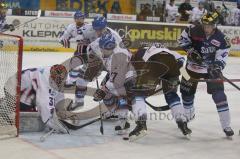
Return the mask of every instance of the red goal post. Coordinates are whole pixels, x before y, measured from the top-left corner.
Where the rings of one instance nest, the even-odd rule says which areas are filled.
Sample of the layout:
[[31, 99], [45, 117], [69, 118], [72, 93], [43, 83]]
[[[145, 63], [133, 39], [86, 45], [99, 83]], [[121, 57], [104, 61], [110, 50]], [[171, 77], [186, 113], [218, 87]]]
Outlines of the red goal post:
[[20, 101], [21, 75], [22, 65], [23, 43], [23, 39], [19, 36], [0, 33], [0, 138], [4, 138], [6, 136], [18, 136], [19, 132], [19, 108]]

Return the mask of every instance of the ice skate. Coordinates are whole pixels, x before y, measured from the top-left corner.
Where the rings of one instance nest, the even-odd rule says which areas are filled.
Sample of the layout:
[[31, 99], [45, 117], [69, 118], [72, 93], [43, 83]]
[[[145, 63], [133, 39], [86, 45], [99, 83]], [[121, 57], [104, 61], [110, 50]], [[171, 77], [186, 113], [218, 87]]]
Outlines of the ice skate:
[[131, 133], [130, 131], [129, 138], [130, 142], [136, 141], [137, 140], [147, 135], [147, 130], [146, 121], [137, 121], [136, 123], [137, 125], [133, 131]]
[[130, 123], [126, 120], [128, 119], [120, 119], [118, 122], [117, 126], [115, 126], [115, 130], [116, 134], [121, 135], [125, 134], [128, 130], [130, 127]]

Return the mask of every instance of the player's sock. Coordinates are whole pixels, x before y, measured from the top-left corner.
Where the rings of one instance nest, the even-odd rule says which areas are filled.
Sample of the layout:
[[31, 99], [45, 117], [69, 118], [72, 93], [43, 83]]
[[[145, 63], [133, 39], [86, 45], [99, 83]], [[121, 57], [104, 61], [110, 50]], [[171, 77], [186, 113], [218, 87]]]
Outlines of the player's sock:
[[234, 134], [232, 130], [231, 131], [231, 127], [230, 125], [231, 121], [229, 109], [227, 99], [225, 93], [222, 91], [217, 91], [212, 94], [212, 97], [214, 101], [215, 102], [219, 117], [221, 125], [223, 130], [227, 136], [232, 136]]
[[194, 119], [195, 117], [195, 109], [193, 104], [194, 104], [193, 100], [184, 100], [183, 98], [182, 102], [183, 100], [183, 106], [185, 110], [185, 114], [187, 118], [187, 120], [188, 122]]
[[177, 121], [182, 120], [180, 121], [186, 122], [187, 120], [184, 109], [181, 103], [179, 102], [181, 101], [177, 101], [177, 102], [172, 103], [169, 105], [171, 110], [171, 112], [175, 120]]

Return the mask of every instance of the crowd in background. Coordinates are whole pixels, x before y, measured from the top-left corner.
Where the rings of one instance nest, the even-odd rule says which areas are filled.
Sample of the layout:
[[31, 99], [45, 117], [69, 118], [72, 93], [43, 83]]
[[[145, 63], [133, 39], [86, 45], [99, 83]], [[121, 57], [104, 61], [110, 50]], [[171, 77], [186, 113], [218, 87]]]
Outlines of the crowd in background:
[[138, 15], [138, 20], [144, 20], [148, 17], [155, 16], [159, 16], [161, 22], [176, 23], [199, 23], [202, 16], [209, 13], [213, 12], [217, 12], [219, 15], [219, 25], [223, 25], [240, 26], [240, 2], [237, 2], [235, 8], [231, 10], [224, 5], [224, 3], [220, 6], [215, 6], [214, 2], [211, 0], [202, 0], [198, 2], [198, 6], [194, 7], [191, 5], [190, 0], [186, 0], [178, 6], [175, 4], [175, 0], [170, 0], [169, 4], [164, 1], [161, 3], [156, 3], [158, 4], [151, 7], [150, 3], [142, 4], [141, 9]]
[[[179, 0], [177, 5], [175, 4], [175, 0], [145, 0], [147, 1], [139, 0], [128, 0], [134, 2], [131, 8], [134, 8], [132, 13], [126, 13], [129, 14], [137, 14], [137, 20], [143, 21], [152, 19], [148, 17], [159, 17], [153, 21], [173, 23], [198, 23], [203, 15], [212, 12], [218, 12], [219, 16], [219, 24], [222, 25], [240, 26], [240, 0], [236, 0], [236, 8], [229, 8], [223, 3], [220, 5], [215, 5], [212, 0], [198, 0], [198, 5], [193, 5], [193, 0], [185, 0], [181, 5]], [[36, 9], [41, 7], [44, 5], [40, 5], [44, 2], [47, 8], [50, 4], [55, 5], [55, 9], [59, 11], [68, 11], [83, 10], [87, 13], [98, 13], [102, 14], [106, 16], [108, 13], [121, 14], [127, 14], [123, 11], [126, 6], [128, 1], [125, 0], [55, 0], [51, 1], [43, 0], [0, 0], [1, 1], [5, 1], [13, 7], [20, 3], [20, 7], [24, 9]], [[136, 8], [138, 1], [140, 4], [139, 10]]]

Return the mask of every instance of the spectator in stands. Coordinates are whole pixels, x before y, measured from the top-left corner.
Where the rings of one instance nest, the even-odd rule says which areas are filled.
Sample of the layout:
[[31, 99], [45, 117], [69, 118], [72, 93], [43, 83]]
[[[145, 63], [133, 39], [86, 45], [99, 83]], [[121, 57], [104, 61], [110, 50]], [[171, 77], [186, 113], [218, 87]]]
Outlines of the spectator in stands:
[[164, 18], [165, 14], [165, 9], [166, 1], [160, 1], [162, 2], [157, 2], [157, 5], [155, 11], [155, 15], [156, 17], [160, 17], [160, 21], [162, 22], [165, 21], [165, 16]]
[[111, 13], [120, 14], [121, 14], [121, 7], [119, 1], [120, 0], [114, 0], [114, 1], [111, 8]]
[[218, 24], [223, 25], [225, 25], [225, 21], [223, 16], [222, 13], [223, 13], [222, 10], [221, 6], [216, 6], [216, 11], [219, 15], [219, 19]]
[[190, 3], [190, 0], [186, 0], [182, 3], [181, 3], [178, 9], [178, 12], [181, 14], [180, 21], [184, 21], [187, 22], [189, 19], [189, 10], [190, 12], [193, 8]]
[[138, 16], [138, 20], [146, 20], [147, 15], [148, 16], [152, 16], [153, 14], [152, 10], [151, 9], [151, 5], [147, 3], [146, 3], [143, 8], [140, 12]]
[[89, 1], [84, 1], [86, 2], [88, 7], [87, 8], [87, 13], [97, 13], [98, 11], [98, 5], [97, 0], [93, 0]]
[[205, 10], [206, 9], [208, 13], [211, 13], [215, 11], [215, 6], [213, 1], [211, 0], [205, 0], [204, 5]]
[[107, 13], [107, 7], [106, 7], [108, 0], [104, 0], [103, 2], [100, 0], [98, 0], [97, 5], [98, 3], [98, 8], [97, 12], [103, 14], [104, 14], [105, 17]]
[[63, 11], [68, 10], [67, 4], [67, 0], [58, 0], [57, 3], [57, 8], [56, 6], [57, 10]]
[[207, 10], [204, 8], [204, 4], [203, 2], [199, 2], [197, 7], [194, 7], [191, 13], [190, 13], [191, 15], [190, 22], [194, 24], [199, 24], [201, 19], [204, 14], [207, 14]]
[[231, 17], [232, 25], [236, 26], [240, 26], [240, 2], [237, 2], [237, 7], [233, 9], [231, 13]]
[[178, 13], [178, 9], [176, 5], [175, 4], [175, 0], [170, 0], [170, 3], [166, 5], [166, 22], [170, 23], [174, 23], [178, 21], [179, 19], [180, 14]]
[[222, 16], [223, 16], [225, 25], [231, 25], [231, 19], [229, 7], [228, 9], [224, 3], [222, 3], [223, 8], [221, 12]]

